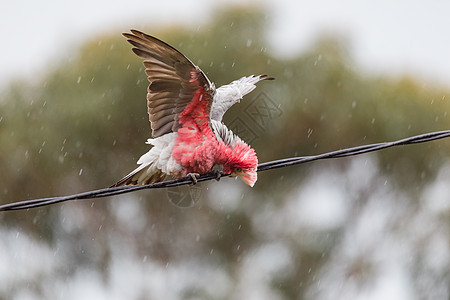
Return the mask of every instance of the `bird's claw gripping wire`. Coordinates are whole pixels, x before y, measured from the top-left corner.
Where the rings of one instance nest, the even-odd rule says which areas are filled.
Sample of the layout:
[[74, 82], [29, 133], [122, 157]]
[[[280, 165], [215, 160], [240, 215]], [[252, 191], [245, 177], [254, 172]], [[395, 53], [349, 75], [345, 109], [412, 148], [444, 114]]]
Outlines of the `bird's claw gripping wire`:
[[197, 184], [197, 180], [200, 176], [200, 174], [198, 173], [189, 173], [186, 175], [190, 177], [192, 181], [192, 185], [196, 185]]
[[215, 176], [215, 180], [219, 182], [222, 175], [220, 171], [218, 170], [213, 170], [212, 172]]

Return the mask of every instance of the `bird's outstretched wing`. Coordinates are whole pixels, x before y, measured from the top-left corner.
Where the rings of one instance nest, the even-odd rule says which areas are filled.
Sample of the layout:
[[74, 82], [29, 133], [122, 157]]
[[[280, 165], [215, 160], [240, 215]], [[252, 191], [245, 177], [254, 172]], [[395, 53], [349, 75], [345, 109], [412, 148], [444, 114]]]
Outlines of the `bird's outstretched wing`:
[[263, 80], [274, 80], [275, 78], [264, 75], [254, 75], [243, 77], [228, 84], [217, 88], [216, 95], [212, 104], [211, 113], [211, 120], [222, 121], [223, 116], [228, 110], [232, 106], [236, 103], [240, 101], [244, 96], [252, 91], [256, 88], [256, 83]]
[[211, 102], [215, 93], [215, 89], [208, 79], [205, 74], [186, 57], [176, 49], [164, 42], [154, 37], [136, 30], [131, 30], [131, 33], [122, 34], [127, 38], [128, 42], [134, 46], [133, 52], [144, 60], [145, 71], [148, 77], [150, 84], [148, 88], [147, 101], [149, 118], [151, 125], [153, 138], [158, 137], [171, 132], [175, 132], [182, 126], [179, 122], [179, 115], [193, 99], [194, 95], [200, 92], [205, 100]]

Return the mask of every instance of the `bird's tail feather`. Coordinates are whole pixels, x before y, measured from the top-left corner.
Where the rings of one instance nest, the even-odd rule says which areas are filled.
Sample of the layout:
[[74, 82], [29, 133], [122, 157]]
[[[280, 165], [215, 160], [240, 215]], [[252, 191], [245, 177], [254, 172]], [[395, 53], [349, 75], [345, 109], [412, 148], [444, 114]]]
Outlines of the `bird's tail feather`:
[[143, 185], [163, 181], [167, 175], [161, 171], [153, 162], [149, 163], [143, 163], [137, 168], [126, 176], [110, 187], [115, 187], [131, 185]]

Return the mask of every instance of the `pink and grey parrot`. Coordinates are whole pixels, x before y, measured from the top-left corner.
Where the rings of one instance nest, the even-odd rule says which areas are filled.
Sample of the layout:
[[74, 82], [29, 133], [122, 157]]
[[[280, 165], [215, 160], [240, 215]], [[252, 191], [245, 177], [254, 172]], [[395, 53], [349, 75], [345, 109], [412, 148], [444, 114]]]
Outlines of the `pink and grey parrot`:
[[112, 186], [147, 184], [162, 181], [169, 175], [175, 178], [183, 177], [189, 175], [195, 180], [196, 176], [221, 168], [223, 173], [238, 176], [248, 185], [253, 186], [257, 179], [257, 169], [258, 161], [255, 151], [222, 123], [222, 117], [231, 106], [241, 100], [244, 96], [256, 88], [255, 84], [262, 80], [272, 80], [273, 78], [263, 75], [243, 77], [216, 89], [203, 72], [186, 57], [181, 53], [171, 46], [156, 38], [136, 30], [123, 34], [134, 47], [133, 52], [144, 60], [145, 71], [150, 83], [147, 96], [148, 111], [152, 132], [152, 139], [148, 139], [147, 144], [154, 146], [138, 160], [139, 167]]

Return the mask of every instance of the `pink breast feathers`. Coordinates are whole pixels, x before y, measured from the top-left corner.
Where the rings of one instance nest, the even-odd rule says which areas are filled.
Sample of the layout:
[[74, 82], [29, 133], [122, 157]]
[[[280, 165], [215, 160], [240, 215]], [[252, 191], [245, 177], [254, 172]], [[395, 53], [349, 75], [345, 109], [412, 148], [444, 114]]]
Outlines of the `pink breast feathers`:
[[189, 173], [205, 173], [210, 171], [216, 162], [217, 153], [219, 144], [209, 125], [209, 110], [211, 100], [207, 93], [205, 93], [203, 88], [199, 88], [196, 92], [191, 103], [179, 114], [179, 121], [182, 126], [177, 132], [177, 136], [175, 142], [172, 152], [172, 157], [181, 165], [183, 169], [181, 174], [176, 174], [179, 176], [184, 176]]

